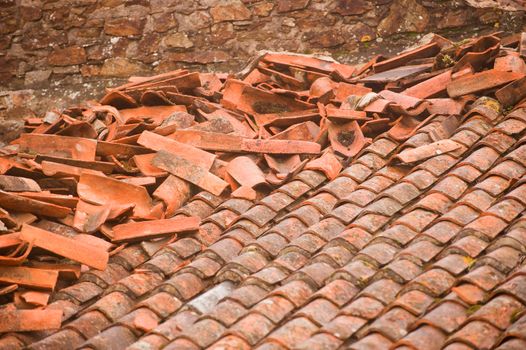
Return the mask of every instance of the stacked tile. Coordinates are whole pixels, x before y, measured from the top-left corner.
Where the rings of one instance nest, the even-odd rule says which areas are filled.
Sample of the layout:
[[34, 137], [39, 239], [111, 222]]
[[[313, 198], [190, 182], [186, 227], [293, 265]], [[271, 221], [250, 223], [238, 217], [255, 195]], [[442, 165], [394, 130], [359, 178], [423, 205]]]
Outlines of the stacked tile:
[[485, 348], [519, 349], [525, 346], [526, 281], [524, 277], [526, 186], [526, 73], [521, 36], [498, 33], [456, 44], [436, 35], [425, 44], [389, 59], [378, 57], [361, 66], [343, 65], [326, 58], [280, 53], [264, 53], [236, 76], [179, 70], [150, 77], [131, 77], [128, 83], [108, 90], [100, 101], [26, 120], [26, 132], [0, 153], [0, 322], [0, 348], [63, 349], [169, 349], [234, 348], [238, 349]]

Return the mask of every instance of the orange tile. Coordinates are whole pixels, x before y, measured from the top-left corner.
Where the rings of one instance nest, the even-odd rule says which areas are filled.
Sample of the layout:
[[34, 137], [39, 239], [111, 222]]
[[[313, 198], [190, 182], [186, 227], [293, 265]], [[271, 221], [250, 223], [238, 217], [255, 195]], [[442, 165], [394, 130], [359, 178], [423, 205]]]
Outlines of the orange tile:
[[192, 163], [185, 158], [178, 156], [166, 151], [162, 150], [157, 153], [157, 154], [153, 161], [154, 165], [169, 172], [174, 175], [180, 178], [188, 181], [201, 188], [210, 192], [215, 195], [219, 195], [228, 187], [228, 183], [211, 173], [204, 168]]
[[215, 155], [197, 148], [185, 143], [179, 142], [174, 139], [161, 136], [150, 132], [146, 131], [141, 134], [141, 136], [138, 141], [139, 144], [156, 151], [163, 150], [184, 158], [202, 168], [209, 170], [214, 162]]
[[18, 141], [20, 152], [37, 153], [52, 156], [70, 158], [86, 161], [94, 161], [97, 147], [97, 140], [64, 136], [37, 134], [22, 134]]
[[58, 271], [26, 267], [0, 266], [0, 281], [3, 283], [14, 283], [26, 287], [47, 290], [54, 290], [58, 277]]
[[0, 200], [3, 208], [10, 209], [16, 211], [28, 212], [33, 214], [59, 218], [65, 217], [72, 212], [70, 208], [33, 199], [11, 193], [0, 191]]
[[38, 331], [60, 329], [62, 318], [62, 310], [44, 309], [46, 310], [8, 310], [2, 310], [3, 316], [0, 320], [0, 333], [7, 332], [15, 332]]
[[113, 227], [113, 235], [112, 242], [120, 243], [122, 242], [141, 241], [141, 240], [157, 238], [176, 233], [190, 232], [198, 230], [199, 228], [200, 219], [196, 217], [186, 217], [182, 218], [167, 219], [138, 222], [133, 222], [117, 225]]
[[36, 246], [72, 260], [100, 270], [104, 270], [108, 262], [108, 253], [101, 249], [88, 244], [83, 243], [78, 240], [71, 239], [30, 225], [23, 225], [20, 234], [20, 239], [29, 242], [31, 242]]
[[451, 82], [447, 86], [447, 91], [450, 97], [454, 98], [469, 94], [476, 93], [486, 90], [498, 87], [522, 78], [526, 75], [524, 73], [508, 72], [500, 71], [493, 69], [491, 69], [468, 76], [462, 77]]
[[78, 184], [77, 191], [81, 199], [91, 203], [113, 207], [128, 206], [134, 202], [133, 216], [140, 218], [151, 218], [153, 208], [151, 199], [148, 193], [144, 187], [125, 183], [108, 177], [88, 174], [82, 174]]

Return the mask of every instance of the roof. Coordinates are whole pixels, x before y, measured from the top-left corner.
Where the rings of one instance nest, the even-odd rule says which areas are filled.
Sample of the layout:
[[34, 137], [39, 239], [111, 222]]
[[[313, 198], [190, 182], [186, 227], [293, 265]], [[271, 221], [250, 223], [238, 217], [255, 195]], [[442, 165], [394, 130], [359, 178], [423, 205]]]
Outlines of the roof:
[[2, 307], [0, 349], [251, 349], [526, 349], [526, 141], [525, 36], [495, 34], [455, 45], [436, 35], [431, 42], [390, 59], [379, 57], [362, 66], [348, 66], [311, 57], [266, 53], [244, 77], [176, 71], [150, 78], [132, 77], [127, 85], [109, 90], [103, 100], [26, 121], [26, 133], [4, 150], [0, 162], [0, 216], [4, 233], [0, 237], [0, 272]]

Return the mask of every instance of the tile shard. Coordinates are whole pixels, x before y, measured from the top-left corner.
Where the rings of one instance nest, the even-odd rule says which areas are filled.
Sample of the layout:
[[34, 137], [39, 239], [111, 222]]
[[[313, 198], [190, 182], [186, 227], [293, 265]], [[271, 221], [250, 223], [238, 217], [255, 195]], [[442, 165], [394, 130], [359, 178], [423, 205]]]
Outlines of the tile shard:
[[59, 157], [49, 156], [38, 154], [35, 158], [35, 162], [41, 163], [44, 161], [69, 165], [73, 166], [102, 172], [106, 174], [112, 174], [114, 167], [113, 163], [109, 162], [95, 161], [86, 161], [74, 159]]
[[526, 98], [526, 77], [523, 77], [510, 83], [504, 86], [495, 92], [495, 94], [499, 102], [503, 104], [503, 106], [512, 106], [516, 104], [525, 98]]
[[107, 252], [92, 245], [88, 244], [47, 231], [36, 227], [24, 224], [20, 232], [20, 239], [32, 243], [36, 246], [72, 260], [103, 271], [107, 265], [109, 257]]
[[101, 176], [105, 176], [104, 173], [96, 170], [81, 168], [70, 165], [58, 163], [47, 161], [42, 161], [41, 165], [43, 173], [48, 176], [55, 177], [73, 177], [77, 179], [84, 173], [92, 174]]
[[447, 71], [442, 73], [406, 89], [401, 93], [405, 95], [411, 96], [416, 98], [425, 99], [434, 97], [446, 91], [447, 86], [451, 80], [451, 71]]
[[52, 156], [70, 158], [85, 161], [94, 161], [97, 147], [97, 141], [91, 139], [63, 136], [39, 134], [35, 134], [22, 134], [18, 142], [20, 152], [37, 153]]
[[2, 208], [9, 209], [16, 211], [33, 213], [33, 214], [57, 218], [63, 218], [72, 213], [70, 208], [25, 197], [13, 193], [5, 192], [0, 190], [0, 201]]
[[93, 233], [95, 232], [105, 223], [109, 216], [111, 211], [111, 207], [103, 205], [96, 205], [80, 200], [77, 205], [76, 208], [73, 221], [73, 227], [80, 231], [80, 232]]
[[60, 328], [62, 320], [62, 310], [51, 309], [35, 310], [26, 310], [0, 309], [0, 313], [2, 316], [0, 319], [0, 333], [15, 332], [39, 331], [54, 330]]
[[50, 295], [51, 294], [43, 292], [37, 291], [26, 291], [20, 293], [20, 298], [24, 300], [26, 303], [38, 306], [45, 306], [49, 303], [48, 302]]
[[407, 52], [401, 54], [389, 59], [381, 61], [373, 65], [373, 68], [376, 74], [385, 71], [396, 68], [405, 64], [412, 60], [422, 58], [434, 56], [440, 51], [440, 46], [435, 42], [433, 42], [428, 44]]
[[327, 177], [327, 178], [331, 180], [337, 177], [341, 170], [342, 166], [340, 162], [335, 155], [331, 152], [326, 152], [320, 157], [311, 161], [306, 164], [305, 169], [317, 170], [323, 172]]
[[142, 133], [137, 142], [142, 145], [153, 150], [158, 151], [162, 150], [184, 158], [202, 168], [209, 170], [212, 166], [216, 156], [186, 143], [179, 142], [173, 139], [161, 136], [151, 132], [146, 131]]
[[57, 271], [35, 268], [19, 266], [13, 267], [0, 266], [0, 282], [5, 283], [14, 283], [21, 286], [45, 290], [54, 290], [58, 277], [58, 273]]
[[199, 228], [200, 219], [197, 217], [181, 217], [183, 218], [164, 219], [139, 222], [133, 222], [117, 225], [113, 227], [113, 233], [112, 242], [118, 243], [138, 241], [149, 239], [158, 238], [173, 234], [186, 232], [197, 231]]
[[0, 175], [0, 190], [11, 192], [24, 192], [28, 191], [33, 192], [40, 192], [41, 188], [35, 180], [28, 178], [13, 176], [4, 175]]
[[209, 132], [190, 130], [181, 130], [174, 133], [174, 139], [185, 144], [189, 144], [201, 149], [223, 152], [248, 153], [283, 154], [317, 154], [321, 151], [321, 146], [314, 142], [295, 140], [257, 139], [249, 139], [233, 135], [229, 135]]
[[428, 71], [432, 68], [432, 64], [422, 64], [416, 65], [403, 66], [360, 78], [358, 82], [367, 83], [381, 83], [396, 82], [404, 78], [411, 77], [424, 72]]
[[263, 172], [255, 163], [251, 158], [244, 156], [239, 156], [230, 161], [227, 166], [226, 170], [231, 177], [238, 183], [242, 186], [246, 186], [252, 188], [259, 185], [266, 184], [265, 176]]
[[153, 160], [153, 164], [161, 169], [165, 170], [174, 175], [193, 184], [218, 196], [228, 187], [228, 183], [224, 181], [204, 168], [191, 162], [187, 159], [166, 151], [160, 150]]
[[465, 95], [482, 92], [482, 91], [499, 87], [524, 77], [524, 73], [508, 72], [499, 71], [492, 69], [462, 77], [451, 82], [447, 86], [448, 95], [453, 98], [459, 97]]
[[172, 175], [169, 175], [157, 188], [152, 194], [154, 198], [162, 200], [166, 204], [165, 217], [170, 218], [175, 214], [176, 210], [183, 206], [190, 197], [191, 195], [191, 188], [189, 182]]
[[365, 146], [366, 142], [362, 131], [356, 121], [352, 121], [352, 122], [341, 124], [330, 123], [328, 127], [328, 137], [334, 151], [348, 157], [353, 157]]
[[87, 202], [100, 205], [104, 205], [112, 207], [129, 205], [130, 203], [134, 203], [133, 214], [134, 217], [143, 218], [150, 218], [154, 215], [152, 201], [147, 191], [144, 187], [130, 184], [104, 176], [83, 173], [80, 178], [77, 188], [78, 193], [80, 198]]

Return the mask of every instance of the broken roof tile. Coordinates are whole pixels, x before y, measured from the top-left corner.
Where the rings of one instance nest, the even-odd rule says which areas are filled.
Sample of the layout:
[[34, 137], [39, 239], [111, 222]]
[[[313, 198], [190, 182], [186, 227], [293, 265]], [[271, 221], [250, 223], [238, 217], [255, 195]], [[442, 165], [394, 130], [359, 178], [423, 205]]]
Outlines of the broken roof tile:
[[377, 73], [386, 71], [403, 65], [407, 63], [412, 60], [422, 58], [431, 57], [436, 55], [440, 50], [440, 46], [436, 42], [432, 42], [428, 44], [420, 47], [413, 50], [408, 51], [398, 55], [392, 58], [378, 62], [373, 65], [373, 70]]
[[0, 321], [0, 333], [9, 332], [17, 332], [38, 331], [59, 329], [62, 321], [62, 310], [45, 309], [43, 310], [20, 310], [4, 309], [0, 311], [4, 315]]
[[157, 154], [153, 161], [154, 165], [169, 172], [174, 175], [180, 178], [188, 181], [201, 188], [210, 192], [215, 195], [220, 195], [228, 187], [228, 183], [215, 175], [209, 172], [204, 168], [192, 163], [185, 158], [178, 156], [166, 151], [162, 150], [157, 153]]
[[137, 142], [142, 145], [156, 151], [162, 150], [184, 158], [206, 170], [209, 170], [214, 162], [215, 156], [212, 154], [189, 145], [188, 144], [179, 142], [173, 139], [161, 136], [151, 132], [145, 131], [141, 135]]
[[92, 139], [72, 137], [54, 135], [36, 134], [23, 134], [18, 141], [19, 149], [20, 152], [38, 153], [51, 156], [63, 157], [86, 161], [94, 161], [97, 147], [97, 141]]
[[0, 266], [0, 281], [3, 283], [13, 283], [22, 286], [33, 288], [48, 290], [53, 290], [56, 284], [59, 272], [50, 270], [36, 268], [22, 267], [10, 267]]
[[[428, 44], [390, 59], [375, 58], [360, 69], [319, 57], [266, 52], [237, 76], [179, 70], [150, 77], [132, 77], [127, 84], [108, 90], [103, 106], [93, 103], [27, 121], [27, 135], [1, 151], [0, 162], [0, 271], [2, 310], [33, 311], [52, 300], [43, 310], [60, 310], [70, 322], [58, 331], [17, 333], [26, 329], [9, 328], [12, 334], [34, 348], [62, 344], [93, 347], [140, 348], [147, 346], [183, 347], [258, 346], [262, 348], [371, 347], [407, 346], [412, 347], [494, 346], [499, 339], [518, 339], [521, 321], [510, 316], [523, 309], [525, 299], [520, 256], [524, 244], [523, 156], [524, 106], [520, 105], [524, 63], [514, 38], [505, 48], [496, 33], [454, 47], [436, 35]], [[480, 339], [479, 332], [489, 331], [491, 340]], [[13, 345], [11, 334], [0, 339]], [[494, 90], [499, 101], [491, 99]]]
[[112, 242], [119, 242], [117, 243], [157, 238], [176, 233], [181, 233], [195, 231], [199, 229], [200, 218], [196, 217], [180, 217], [182, 218], [177, 218], [126, 223], [114, 226], [112, 229]]
[[320, 150], [320, 146], [313, 142], [297, 140], [282, 140], [276, 139], [272, 140], [268, 139], [249, 139], [237, 136], [193, 130], [182, 130], [174, 132], [173, 138], [178, 141], [185, 144], [189, 144], [195, 147], [211, 151], [243, 153], [288, 154], [317, 154]]
[[77, 190], [80, 198], [88, 202], [113, 207], [126, 206], [134, 203], [133, 215], [137, 217], [148, 218], [152, 217], [152, 201], [148, 193], [144, 187], [130, 184], [114, 179], [108, 177], [89, 174], [81, 174]]
[[485, 71], [462, 77], [452, 81], [447, 86], [448, 95], [453, 98], [475, 93], [479, 93], [485, 90], [496, 88], [522, 78], [524, 77], [524, 73], [508, 72], [499, 71], [494, 69], [490, 69]]
[[20, 239], [31, 243], [36, 246], [70, 259], [82, 263], [100, 270], [104, 270], [107, 264], [109, 256], [107, 252], [98, 247], [69, 238], [29, 225], [23, 225], [20, 234]]

